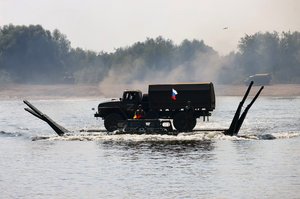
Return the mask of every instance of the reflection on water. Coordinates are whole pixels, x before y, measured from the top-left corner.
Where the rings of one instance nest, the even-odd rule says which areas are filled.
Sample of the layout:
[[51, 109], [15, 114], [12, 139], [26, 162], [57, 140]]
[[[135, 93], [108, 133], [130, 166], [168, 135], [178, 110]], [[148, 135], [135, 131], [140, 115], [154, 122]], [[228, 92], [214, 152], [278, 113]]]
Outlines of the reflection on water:
[[213, 143], [210, 141], [184, 140], [172, 140], [170, 141], [150, 141], [128, 142], [120, 142], [110, 141], [98, 142], [100, 146], [105, 148], [118, 147], [118, 149], [124, 150], [143, 151], [149, 151], [152, 153], [162, 153], [167, 156], [172, 154], [176, 154], [180, 156], [180, 154], [193, 153], [193, 152], [197, 153], [200, 151], [209, 151], [213, 150]]
[[14, 133], [8, 132], [0, 131], [0, 137], [15, 137], [22, 136], [22, 134], [20, 133]]

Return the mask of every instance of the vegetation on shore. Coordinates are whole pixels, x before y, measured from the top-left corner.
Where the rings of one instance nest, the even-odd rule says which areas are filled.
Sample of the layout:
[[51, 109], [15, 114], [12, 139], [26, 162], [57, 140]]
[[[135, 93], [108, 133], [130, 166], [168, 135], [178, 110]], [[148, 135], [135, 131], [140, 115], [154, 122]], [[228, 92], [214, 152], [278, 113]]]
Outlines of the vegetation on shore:
[[211, 81], [223, 84], [233, 84], [242, 83], [247, 76], [259, 73], [268, 73], [272, 75], [273, 82], [280, 83], [300, 83], [300, 32], [267, 32], [263, 33], [259, 32], [252, 35], [246, 35], [239, 40], [237, 52], [232, 52], [225, 56], [221, 56], [211, 47], [205, 44], [203, 40], [184, 40], [178, 46], [171, 40], [162, 37], [148, 38], [144, 41], [140, 41], [126, 47], [120, 47], [111, 53], [103, 52], [96, 52], [79, 48], [71, 48], [71, 42], [58, 30], [50, 31], [44, 29], [41, 25], [17, 26], [11, 24], [0, 27], [0, 83], [33, 83], [42, 84], [65, 83], [130, 83], [141, 81], [177, 82], [181, 81]]

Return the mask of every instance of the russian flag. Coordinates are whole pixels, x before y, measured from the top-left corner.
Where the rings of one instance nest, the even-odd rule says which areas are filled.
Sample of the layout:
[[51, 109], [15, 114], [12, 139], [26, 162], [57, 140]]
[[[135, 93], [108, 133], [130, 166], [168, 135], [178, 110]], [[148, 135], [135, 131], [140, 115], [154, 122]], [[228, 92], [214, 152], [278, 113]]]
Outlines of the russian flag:
[[171, 99], [175, 101], [176, 99], [176, 95], [178, 94], [176, 90], [172, 88], [172, 94]]

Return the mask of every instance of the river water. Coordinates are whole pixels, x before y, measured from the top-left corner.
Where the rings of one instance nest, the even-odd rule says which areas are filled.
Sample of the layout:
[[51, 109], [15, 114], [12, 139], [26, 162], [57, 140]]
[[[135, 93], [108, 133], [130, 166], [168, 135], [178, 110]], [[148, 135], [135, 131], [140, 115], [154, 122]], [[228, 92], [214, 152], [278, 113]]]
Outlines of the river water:
[[[231, 137], [223, 135], [219, 132], [206, 132], [182, 133], [177, 136], [157, 135], [107, 135], [104, 131], [92, 134], [80, 132], [81, 129], [104, 129], [102, 120], [96, 120], [93, 116], [92, 108], [105, 99], [93, 100], [35, 100], [29, 101], [57, 122], [71, 131], [72, 135], [59, 138], [48, 125], [23, 110], [26, 106], [21, 100], [1, 101], [0, 108], [0, 198], [300, 198], [300, 97], [260, 97], [251, 108], [238, 136]], [[217, 97], [217, 107], [209, 122], [198, 121], [196, 128], [228, 128], [241, 97]]]

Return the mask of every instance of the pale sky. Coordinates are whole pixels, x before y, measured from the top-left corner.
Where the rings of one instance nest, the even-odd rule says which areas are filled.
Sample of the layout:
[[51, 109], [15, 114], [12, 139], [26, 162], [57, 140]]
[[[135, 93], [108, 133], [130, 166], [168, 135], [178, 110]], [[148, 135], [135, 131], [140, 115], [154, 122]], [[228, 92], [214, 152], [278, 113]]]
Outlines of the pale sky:
[[46, 29], [50, 30], [59, 29], [71, 42], [72, 47], [80, 47], [86, 50], [113, 52], [116, 48], [129, 46], [138, 41], [144, 41], [147, 37], [152, 38], [159, 36], [172, 40], [177, 44], [186, 39], [192, 40], [193, 39], [204, 40], [205, 43], [224, 55], [232, 51], [236, 51], [239, 39], [247, 34], [252, 34], [257, 32], [274, 31], [300, 31], [300, 0], [0, 0], [0, 26], [10, 24], [19, 25], [40, 24]]

